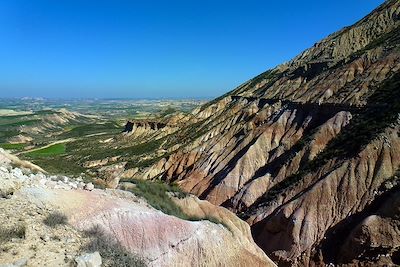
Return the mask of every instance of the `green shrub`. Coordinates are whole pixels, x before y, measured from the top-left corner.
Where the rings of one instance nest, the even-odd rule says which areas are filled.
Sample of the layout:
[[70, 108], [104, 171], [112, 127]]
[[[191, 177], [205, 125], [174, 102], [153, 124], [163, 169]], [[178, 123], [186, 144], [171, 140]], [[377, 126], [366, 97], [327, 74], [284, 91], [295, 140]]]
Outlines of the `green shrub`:
[[134, 160], [129, 161], [125, 166], [126, 169], [138, 167], [136, 168], [146, 168], [156, 163], [162, 159], [165, 158], [167, 158], [170, 154], [172, 154], [167, 152], [161, 156], [155, 156], [155, 157], [143, 160], [141, 160], [139, 159], [134, 161]]
[[62, 214], [62, 213], [57, 211], [57, 212], [50, 213], [44, 220], [44, 224], [50, 227], [54, 227], [53, 228], [59, 225], [63, 225], [67, 224], [68, 220], [66, 215]]
[[170, 197], [167, 193], [170, 192], [174, 193], [176, 197], [182, 198], [187, 195], [175, 185], [168, 185], [160, 181], [156, 181], [138, 180], [132, 180], [137, 186], [131, 190], [135, 195], [142, 197], [154, 208], [160, 210], [165, 213], [183, 219], [187, 219], [187, 215], [183, 213], [181, 209]]
[[10, 228], [0, 227], [0, 243], [4, 243], [9, 241], [13, 239], [14, 238], [18, 238], [22, 239], [25, 238], [26, 230], [26, 226], [21, 224], [20, 225], [16, 225]]
[[203, 217], [191, 216], [187, 216], [186, 220], [193, 221], [204, 221], [206, 220], [211, 222], [215, 224], [221, 225], [225, 228], [231, 232], [232, 232], [232, 230], [225, 222], [214, 216], [210, 215], [207, 215]]
[[31, 161], [35, 164], [39, 166], [51, 174], [60, 175], [60, 174], [72, 176], [78, 176], [85, 172], [86, 170], [85, 168], [80, 165], [77, 161], [72, 158], [70, 158], [58, 155], [59, 156], [49, 157], [35, 158]]
[[182, 219], [192, 221], [196, 221], [207, 220], [214, 223], [222, 225], [229, 230], [230, 230], [229, 226], [222, 221], [217, 218], [213, 216], [206, 216], [202, 218], [195, 216], [190, 216], [184, 213], [180, 207], [171, 199], [168, 193], [172, 193], [175, 197], [180, 198], [185, 198], [188, 194], [184, 192], [175, 184], [167, 184], [160, 181], [136, 180], [129, 180], [137, 185], [135, 188], [130, 190], [132, 192], [137, 195], [146, 199], [147, 203], [156, 209], [160, 210], [165, 213]]

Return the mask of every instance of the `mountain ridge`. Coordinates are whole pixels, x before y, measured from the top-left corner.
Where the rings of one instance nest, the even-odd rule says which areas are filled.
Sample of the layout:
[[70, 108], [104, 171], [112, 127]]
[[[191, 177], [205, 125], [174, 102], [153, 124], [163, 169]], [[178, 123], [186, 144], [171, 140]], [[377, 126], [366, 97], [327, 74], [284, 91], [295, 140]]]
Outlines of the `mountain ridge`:
[[[399, 150], [398, 135], [399, 121], [398, 117], [400, 54], [400, 3], [396, 1], [387, 1], [355, 24], [330, 35], [302, 53], [289, 62], [261, 74], [222, 96], [193, 111], [192, 117], [180, 133], [182, 137], [189, 136], [188, 141], [152, 166], [141, 176], [145, 179], [162, 179], [168, 182], [176, 182], [184, 189], [215, 204], [225, 206], [245, 218], [252, 227], [254, 238], [267, 254], [281, 266], [289, 265], [320, 266], [333, 262], [337, 264], [366, 264], [392, 261], [389, 257], [373, 260], [360, 254], [346, 260], [338, 255], [328, 257], [320, 242], [329, 235], [330, 229], [340, 224], [347, 225], [353, 214], [361, 212], [380, 195], [379, 188], [396, 176], [400, 161], [396, 154]], [[325, 211], [318, 203], [323, 195], [327, 196]], [[396, 243], [393, 247], [384, 249], [388, 255], [396, 254]], [[362, 248], [371, 251], [374, 246], [370, 244]], [[292, 219], [298, 221], [300, 225], [291, 223]], [[308, 209], [305, 203], [319, 212]]]

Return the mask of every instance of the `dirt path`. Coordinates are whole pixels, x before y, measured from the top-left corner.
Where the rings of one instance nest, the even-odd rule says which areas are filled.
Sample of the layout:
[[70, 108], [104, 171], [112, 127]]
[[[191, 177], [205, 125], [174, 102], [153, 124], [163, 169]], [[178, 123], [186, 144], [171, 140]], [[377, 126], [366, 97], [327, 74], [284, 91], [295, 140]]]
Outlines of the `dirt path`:
[[109, 133], [107, 132], [101, 132], [99, 133], [92, 134], [86, 135], [85, 136], [78, 138], [81, 139], [87, 137], [98, 136], [103, 135]]

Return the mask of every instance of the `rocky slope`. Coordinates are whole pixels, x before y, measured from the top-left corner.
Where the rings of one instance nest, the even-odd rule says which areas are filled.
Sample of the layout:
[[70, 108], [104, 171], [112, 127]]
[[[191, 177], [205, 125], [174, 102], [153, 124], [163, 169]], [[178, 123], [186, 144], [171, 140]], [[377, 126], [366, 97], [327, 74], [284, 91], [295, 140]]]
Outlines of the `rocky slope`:
[[398, 172], [400, 163], [400, 105], [400, 1], [387, 1], [359, 22], [327, 37], [289, 62], [266, 72], [243, 84], [234, 90], [195, 110], [192, 115], [196, 118], [173, 136], [182, 144], [140, 175], [145, 179], [161, 178], [170, 182], [176, 182], [184, 189], [214, 204], [226, 207], [243, 217], [251, 225], [254, 238], [267, 254], [281, 266], [308, 266], [332, 263], [340, 265], [399, 264], [398, 227], [398, 211], [383, 212], [384, 203], [389, 203], [389, 198], [398, 194]]
[[[173, 198], [185, 213], [196, 217], [198, 221], [189, 221], [165, 214], [153, 208], [142, 199], [127, 191], [94, 189], [92, 184], [72, 180], [67, 177], [47, 176], [41, 173], [31, 173], [40, 170], [31, 164], [22, 169], [14, 167], [17, 163], [20, 167], [22, 162], [0, 149], [0, 264], [14, 264], [5, 266], [73, 266], [100, 266], [96, 262], [102, 261], [105, 266], [276, 266], [253, 241], [248, 224], [242, 221], [229, 211], [192, 196], [181, 199]], [[79, 256], [87, 252], [94, 252], [93, 247], [101, 255], [91, 254]], [[216, 222], [212, 222], [201, 218], [208, 218], [211, 213]], [[95, 265], [78, 265], [90, 262]]]

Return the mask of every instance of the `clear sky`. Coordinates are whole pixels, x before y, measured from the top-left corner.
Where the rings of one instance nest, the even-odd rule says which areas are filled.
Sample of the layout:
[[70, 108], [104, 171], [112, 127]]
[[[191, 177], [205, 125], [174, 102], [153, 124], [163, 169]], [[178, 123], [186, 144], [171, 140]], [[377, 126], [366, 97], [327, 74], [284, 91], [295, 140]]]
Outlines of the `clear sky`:
[[248, 0], [125, 0], [0, 0], [0, 97], [37, 96], [55, 98], [158, 98], [213, 97], [218, 96], [260, 73], [291, 58], [329, 34], [353, 23], [362, 18], [384, 1], [382, 0], [286, 0], [264, 1]]

